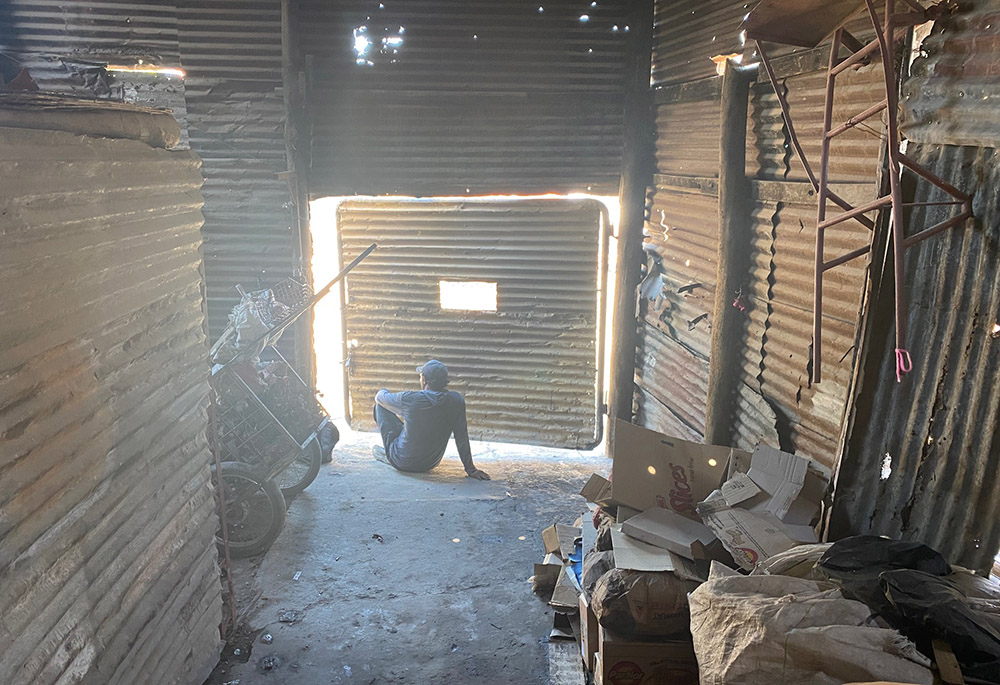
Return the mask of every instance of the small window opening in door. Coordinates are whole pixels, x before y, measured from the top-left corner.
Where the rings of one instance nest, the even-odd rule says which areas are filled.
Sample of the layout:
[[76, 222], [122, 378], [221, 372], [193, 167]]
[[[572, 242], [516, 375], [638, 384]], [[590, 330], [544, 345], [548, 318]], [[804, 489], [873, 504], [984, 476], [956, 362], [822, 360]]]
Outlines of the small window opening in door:
[[497, 283], [493, 282], [469, 281], [455, 281], [441, 280], [439, 284], [440, 290], [440, 308], [447, 310], [496, 312], [498, 303], [497, 292]]

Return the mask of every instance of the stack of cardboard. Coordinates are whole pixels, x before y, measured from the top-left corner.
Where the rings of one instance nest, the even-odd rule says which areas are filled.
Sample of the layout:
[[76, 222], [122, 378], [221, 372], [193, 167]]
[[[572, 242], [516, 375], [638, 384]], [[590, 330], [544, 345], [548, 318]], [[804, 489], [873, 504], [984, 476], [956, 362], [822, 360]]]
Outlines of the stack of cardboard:
[[[830, 475], [810, 460], [759, 445], [752, 454], [738, 449], [687, 442], [620, 421], [615, 426], [612, 480], [594, 474], [580, 493], [586, 500], [612, 514], [616, 522], [610, 529], [616, 568], [642, 572], [670, 572], [683, 580], [704, 582], [712, 559], [749, 571], [770, 556], [816, 539], [812, 527], [818, 517], [820, 503]], [[612, 634], [600, 625], [584, 594], [579, 599], [581, 646], [584, 660], [596, 683], [658, 685], [698, 682], [697, 667], [689, 636], [665, 642]]]

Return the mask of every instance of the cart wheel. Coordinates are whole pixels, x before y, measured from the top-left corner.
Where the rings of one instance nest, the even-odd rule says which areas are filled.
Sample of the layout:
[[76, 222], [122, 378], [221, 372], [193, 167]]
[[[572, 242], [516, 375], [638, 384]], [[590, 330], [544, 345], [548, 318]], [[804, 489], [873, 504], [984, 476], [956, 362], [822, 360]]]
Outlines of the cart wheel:
[[285, 498], [289, 499], [300, 493], [314, 481], [320, 471], [322, 460], [322, 451], [318, 439], [314, 438], [306, 446], [292, 464], [279, 474], [276, 479]]
[[[240, 462], [222, 462], [222, 481], [225, 487], [226, 507], [230, 553], [232, 557], [241, 558], [262, 554], [272, 545], [282, 530], [286, 515], [285, 500], [275, 480], [262, 480], [250, 465]], [[216, 535], [217, 543], [222, 544], [221, 527]], [[213, 481], [216, 474], [213, 466]]]

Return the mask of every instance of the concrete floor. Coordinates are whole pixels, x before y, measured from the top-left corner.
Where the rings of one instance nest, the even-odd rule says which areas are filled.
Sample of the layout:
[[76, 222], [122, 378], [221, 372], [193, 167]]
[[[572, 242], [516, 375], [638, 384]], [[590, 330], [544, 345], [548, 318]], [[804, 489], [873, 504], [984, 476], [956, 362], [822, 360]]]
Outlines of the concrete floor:
[[[271, 645], [255, 639], [249, 661], [229, 666], [212, 680], [220, 683], [325, 685], [330, 683], [501, 684], [527, 685], [547, 682], [546, 637], [551, 627], [551, 609], [531, 592], [532, 564], [543, 556], [539, 530], [556, 521], [571, 522], [586, 509], [584, 500], [576, 494], [592, 471], [606, 472], [609, 463], [599, 454], [474, 442], [476, 464], [494, 478], [484, 483], [465, 478], [453, 445], [442, 464], [430, 474], [403, 474], [371, 459], [374, 435], [354, 434], [336, 447], [333, 464], [325, 465], [316, 481], [289, 505], [286, 528], [260, 564], [253, 583], [259, 596], [247, 620], [274, 637]], [[292, 625], [278, 621], [284, 611], [298, 611], [299, 620]], [[278, 666], [265, 671], [261, 660], [276, 655]]]

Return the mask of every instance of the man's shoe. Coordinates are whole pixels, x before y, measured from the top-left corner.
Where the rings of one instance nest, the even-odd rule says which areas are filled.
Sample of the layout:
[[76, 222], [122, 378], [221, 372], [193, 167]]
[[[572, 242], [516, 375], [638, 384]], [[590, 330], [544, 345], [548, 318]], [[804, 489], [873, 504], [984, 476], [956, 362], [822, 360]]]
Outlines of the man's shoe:
[[375, 445], [372, 450], [374, 458], [379, 461], [388, 464], [389, 462], [387, 458], [386, 452], [383, 446], [379, 445]]

